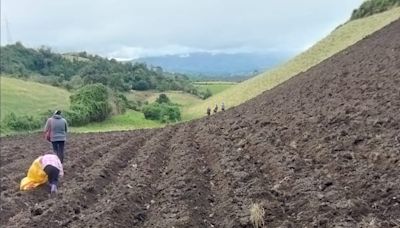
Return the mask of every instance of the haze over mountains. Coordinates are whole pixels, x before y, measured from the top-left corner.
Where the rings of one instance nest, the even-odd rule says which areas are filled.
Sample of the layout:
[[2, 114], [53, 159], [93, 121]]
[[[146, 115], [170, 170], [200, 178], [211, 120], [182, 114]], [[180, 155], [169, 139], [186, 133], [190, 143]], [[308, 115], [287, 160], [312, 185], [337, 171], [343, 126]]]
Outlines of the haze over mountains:
[[[256, 0], [252, 2], [223, 0], [219, 1], [207, 0], [194, 3], [190, 1], [174, 0], [159, 1], [121, 0], [116, 5], [113, 1], [100, 0], [95, 3], [75, 0], [59, 2], [48, 0], [35, 1], [23, 0], [16, 1], [2, 0], [1, 11], [1, 23], [2, 31], [0, 41], [1, 45], [12, 44], [19, 41], [28, 47], [38, 48], [44, 45], [50, 47], [57, 52], [71, 53], [84, 51], [104, 57], [122, 60], [131, 60], [140, 58], [152, 65], [159, 65], [169, 71], [207, 75], [247, 75], [255, 70], [263, 71], [287, 58], [283, 52], [299, 53], [326, 35], [339, 24], [348, 20], [351, 12], [364, 0], [350, 0], [338, 2], [333, 0], [327, 1], [312, 0], [304, 2], [291, 0], [269, 1]], [[180, 55], [189, 55], [186, 59], [179, 58]], [[21, 4], [30, 11], [21, 10]], [[268, 50], [280, 50], [270, 54]], [[87, 8], [91, 9], [88, 15]]]
[[273, 67], [283, 62], [291, 57], [291, 54], [287, 53], [280, 53], [276, 52], [263, 54], [261, 53], [234, 53], [230, 54], [224, 53], [217, 53], [198, 52], [182, 55], [169, 55], [153, 57], [141, 58], [133, 60], [133, 62], [143, 62], [149, 65], [160, 66], [166, 71], [200, 75], [204, 77], [214, 77], [219, 76], [223, 77], [244, 76], [248, 76], [258, 72], [260, 72]]

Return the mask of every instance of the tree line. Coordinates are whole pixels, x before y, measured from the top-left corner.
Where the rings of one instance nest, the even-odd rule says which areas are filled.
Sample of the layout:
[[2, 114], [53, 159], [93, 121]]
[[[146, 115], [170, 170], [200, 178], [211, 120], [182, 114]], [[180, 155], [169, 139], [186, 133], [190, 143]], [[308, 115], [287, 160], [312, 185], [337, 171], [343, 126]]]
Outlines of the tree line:
[[24, 47], [22, 43], [18, 42], [14, 44], [1, 47], [0, 54], [0, 70], [2, 74], [7, 74], [22, 78], [30, 77], [37, 81], [55, 86], [60, 86], [69, 89], [77, 89], [86, 85], [100, 83], [116, 91], [143, 90], [148, 90], [152, 89], [160, 91], [173, 90], [179, 90], [201, 96], [197, 90], [192, 84], [190, 79], [185, 74], [164, 72], [161, 67], [150, 67], [143, 63], [119, 62], [114, 59], [109, 59], [83, 52], [64, 55], [52, 52], [50, 48], [46, 47], [42, 47], [38, 49]]
[[370, 16], [377, 13], [383, 12], [395, 7], [400, 6], [400, 0], [368, 0], [363, 2], [359, 8], [354, 10], [351, 17], [351, 20], [357, 19], [365, 17]]

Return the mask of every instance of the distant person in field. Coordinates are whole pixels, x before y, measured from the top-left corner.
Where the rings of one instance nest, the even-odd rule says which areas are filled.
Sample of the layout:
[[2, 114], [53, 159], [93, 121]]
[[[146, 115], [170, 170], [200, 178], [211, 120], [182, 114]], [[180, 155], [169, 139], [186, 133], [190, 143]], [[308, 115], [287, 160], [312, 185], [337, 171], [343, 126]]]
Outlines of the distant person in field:
[[48, 119], [45, 126], [44, 130], [46, 135], [46, 139], [52, 143], [54, 153], [58, 156], [61, 162], [62, 163], [63, 163], [64, 157], [64, 147], [66, 139], [67, 131], [68, 127], [67, 122], [61, 115], [61, 111], [60, 110], [56, 110], [53, 115], [53, 116]]
[[214, 114], [218, 112], [218, 105], [216, 104], [214, 108]]
[[225, 111], [225, 106], [223, 101], [221, 105], [221, 110], [224, 111]]
[[207, 109], [207, 115], [210, 116], [211, 114], [211, 110], [209, 106]]

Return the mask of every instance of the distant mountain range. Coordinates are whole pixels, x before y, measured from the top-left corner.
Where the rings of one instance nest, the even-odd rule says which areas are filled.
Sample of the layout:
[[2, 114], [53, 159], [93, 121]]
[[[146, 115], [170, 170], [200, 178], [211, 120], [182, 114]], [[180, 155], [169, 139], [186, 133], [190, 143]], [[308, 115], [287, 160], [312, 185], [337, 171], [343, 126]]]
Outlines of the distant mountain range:
[[275, 66], [283, 62], [291, 57], [291, 55], [279, 53], [267, 54], [239, 53], [241, 54], [217, 54], [205, 53], [192, 53], [185, 55], [170, 55], [155, 57], [142, 58], [133, 60], [133, 62], [140, 62], [145, 63], [148, 65], [158, 66], [162, 67], [165, 71], [183, 73], [205, 77], [215, 78], [216, 77], [225, 77], [223, 78], [242, 76], [249, 76]]

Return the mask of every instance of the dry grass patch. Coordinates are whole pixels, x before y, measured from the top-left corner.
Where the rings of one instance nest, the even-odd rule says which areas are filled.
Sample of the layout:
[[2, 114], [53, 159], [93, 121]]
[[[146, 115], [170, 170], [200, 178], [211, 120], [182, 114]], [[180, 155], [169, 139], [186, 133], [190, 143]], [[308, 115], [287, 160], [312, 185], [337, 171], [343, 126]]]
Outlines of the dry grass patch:
[[253, 203], [251, 206], [250, 211], [250, 220], [255, 228], [259, 228], [264, 227], [264, 217], [265, 213], [264, 209], [261, 205], [257, 203]]

